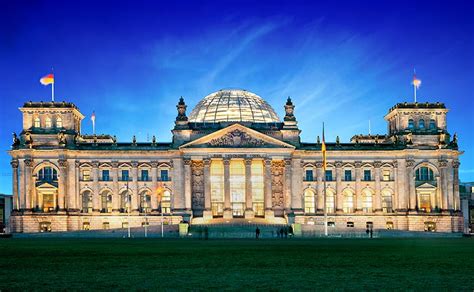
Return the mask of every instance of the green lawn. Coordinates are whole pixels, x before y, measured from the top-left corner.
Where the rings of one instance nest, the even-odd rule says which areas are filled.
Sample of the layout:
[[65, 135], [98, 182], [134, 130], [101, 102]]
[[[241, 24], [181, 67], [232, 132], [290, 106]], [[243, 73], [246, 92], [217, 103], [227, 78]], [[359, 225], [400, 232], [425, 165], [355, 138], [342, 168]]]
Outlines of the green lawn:
[[101, 239], [0, 239], [0, 290], [37, 289], [45, 290], [56, 289], [163, 289], [174, 290], [178, 289], [199, 290], [215, 289], [264, 290], [352, 289], [379, 290], [472, 290], [474, 286], [474, 238], [459, 238], [454, 239], [369, 239], [259, 240], [219, 240]]

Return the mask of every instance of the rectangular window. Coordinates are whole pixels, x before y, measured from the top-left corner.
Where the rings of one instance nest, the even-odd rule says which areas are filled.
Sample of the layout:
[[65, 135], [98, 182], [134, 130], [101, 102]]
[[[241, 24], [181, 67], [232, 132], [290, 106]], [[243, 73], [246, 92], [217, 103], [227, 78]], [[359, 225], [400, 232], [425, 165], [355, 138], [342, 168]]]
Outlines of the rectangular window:
[[122, 170], [122, 175], [121, 180], [124, 181], [128, 181], [129, 179], [129, 171], [127, 170]]
[[305, 173], [305, 181], [313, 181], [314, 179], [313, 174], [313, 170], [311, 169], [307, 169]]
[[128, 224], [129, 226], [128, 222], [122, 222], [122, 228], [128, 228]]
[[332, 170], [326, 170], [325, 177], [327, 182], [328, 181], [332, 181], [333, 179]]
[[364, 170], [364, 181], [371, 181], [371, 170]]
[[102, 181], [108, 181], [110, 180], [109, 171], [110, 170], [102, 170]]
[[166, 169], [162, 169], [160, 172], [160, 177], [161, 181], [169, 181], [169, 171]]
[[390, 170], [383, 170], [383, 181], [390, 181]]
[[328, 227], [335, 227], [336, 226], [335, 222], [328, 222], [327, 225], [328, 223]]
[[103, 222], [102, 226], [104, 230], [106, 230], [110, 229], [110, 225], [109, 222]]
[[84, 181], [90, 181], [91, 179], [91, 173], [89, 169], [84, 169], [82, 172], [82, 177]]
[[345, 226], [352, 228], [354, 227], [354, 222], [347, 222], [347, 225]]
[[142, 170], [141, 171], [141, 180], [144, 181], [148, 181], [149, 179], [149, 175], [148, 170], [144, 169]]
[[90, 230], [90, 223], [88, 222], [83, 222], [83, 230]]
[[345, 181], [352, 181], [352, 174], [351, 170], [345, 170], [344, 175]]
[[394, 227], [393, 222], [389, 221], [387, 221], [386, 224], [386, 229], [388, 230], [392, 230]]

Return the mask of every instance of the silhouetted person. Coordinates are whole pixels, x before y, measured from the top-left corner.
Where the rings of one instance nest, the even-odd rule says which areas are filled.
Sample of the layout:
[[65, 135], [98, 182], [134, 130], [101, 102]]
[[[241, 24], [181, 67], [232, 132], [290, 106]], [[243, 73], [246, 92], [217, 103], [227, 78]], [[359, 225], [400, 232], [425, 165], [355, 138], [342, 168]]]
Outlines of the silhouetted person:
[[205, 240], [208, 240], [209, 232], [207, 225], [204, 229], [204, 232]]
[[367, 236], [369, 236], [370, 231], [369, 230], [369, 226], [368, 228], [367, 226], [366, 231]]
[[370, 238], [373, 238], [373, 228], [370, 228]]
[[257, 226], [255, 233], [256, 231], [256, 239], [259, 239], [260, 234], [260, 230]]
[[289, 231], [288, 232], [290, 236], [293, 236], [293, 228], [290, 224], [289, 229]]
[[288, 230], [286, 226], [284, 229], [284, 235], [286, 239], [288, 236]]

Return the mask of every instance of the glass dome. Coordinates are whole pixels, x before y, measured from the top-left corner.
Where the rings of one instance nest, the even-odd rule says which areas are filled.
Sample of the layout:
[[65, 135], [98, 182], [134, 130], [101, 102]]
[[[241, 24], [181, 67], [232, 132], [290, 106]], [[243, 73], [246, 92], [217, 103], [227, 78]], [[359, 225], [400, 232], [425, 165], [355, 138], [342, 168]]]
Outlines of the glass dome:
[[209, 95], [200, 101], [192, 111], [189, 117], [189, 122], [207, 122], [211, 123], [224, 122], [230, 122], [235, 121], [240, 122], [269, 123], [280, 122], [278, 116], [269, 104], [259, 96], [249, 91], [237, 89], [229, 89], [225, 90], [220, 90]]

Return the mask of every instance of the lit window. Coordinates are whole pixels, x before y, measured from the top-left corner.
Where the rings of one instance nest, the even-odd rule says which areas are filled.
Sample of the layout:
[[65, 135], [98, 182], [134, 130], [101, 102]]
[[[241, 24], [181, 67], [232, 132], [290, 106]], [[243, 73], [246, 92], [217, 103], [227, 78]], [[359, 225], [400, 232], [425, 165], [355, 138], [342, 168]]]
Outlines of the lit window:
[[85, 181], [90, 181], [91, 179], [91, 173], [90, 169], [86, 169], [82, 170], [82, 180]]
[[231, 203], [232, 212], [233, 216], [243, 216], [245, 208], [245, 166], [243, 160], [231, 160], [229, 169], [230, 173], [229, 181], [230, 185]]
[[363, 211], [367, 213], [371, 213], [372, 212], [373, 204], [373, 198], [372, 194], [368, 191], [367, 190], [364, 194], [363, 199], [362, 206], [363, 204]]
[[106, 230], [110, 229], [110, 225], [109, 222], [103, 222], [102, 225], [102, 229]]
[[92, 211], [92, 193], [88, 191], [87, 191], [82, 194], [82, 212], [85, 213], [91, 213]]
[[45, 120], [45, 126], [46, 128], [50, 128], [52, 127], [52, 123], [51, 118], [47, 117]]
[[364, 181], [371, 181], [371, 170], [364, 170]]
[[57, 128], [61, 128], [63, 127], [62, 118], [60, 117], [59, 116], [56, 120], [56, 126]]
[[304, 193], [304, 199], [305, 213], [315, 213], [315, 197], [313, 191], [306, 189]]
[[353, 192], [345, 192], [343, 199], [343, 209], [344, 213], [352, 213], [353, 211], [354, 201], [354, 197], [352, 193]]
[[431, 119], [429, 125], [429, 129], [431, 130], [435, 130], [436, 128], [436, 123], [434, 119]]
[[389, 213], [393, 212], [392, 205], [392, 194], [386, 191], [382, 193], [382, 208], [384, 213]]
[[419, 123], [419, 127], [420, 129], [424, 129], [425, 127], [425, 123], [424, 119], [420, 119], [418, 123]]
[[366, 228], [369, 229], [373, 229], [373, 222], [366, 222]]
[[34, 122], [34, 127], [38, 128], [42, 127], [41, 126], [40, 118], [39, 117], [35, 117]]
[[40, 222], [39, 226], [40, 230], [40, 232], [51, 232], [52, 230], [51, 226], [51, 222]]
[[151, 209], [150, 210], [151, 204], [151, 197], [147, 192], [143, 192], [140, 196], [140, 206], [141, 212], [145, 213], [149, 213]]
[[[211, 208], [213, 216], [222, 216], [224, 209], [224, 168], [222, 160], [211, 160], [210, 173], [211, 195]], [[256, 182], [252, 181], [252, 187], [255, 188]], [[253, 196], [256, 196], [256, 191], [253, 189]], [[252, 169], [253, 176], [255, 175], [255, 171]], [[263, 190], [262, 192], [262, 203], [263, 201]], [[263, 186], [263, 179], [262, 184]], [[254, 200], [255, 203], [255, 197]]]
[[394, 225], [392, 221], [387, 221], [386, 224], [386, 229], [388, 230], [392, 230], [394, 227]]
[[332, 170], [326, 170], [325, 175], [326, 181], [332, 181], [333, 179]]
[[354, 222], [347, 222], [346, 225], [347, 227], [352, 228], [354, 227]]
[[109, 213], [112, 212], [112, 195], [107, 192], [106, 192], [101, 195], [101, 204], [102, 208], [101, 212], [105, 213]]
[[128, 224], [129, 226], [128, 222], [122, 222], [122, 227], [123, 229], [128, 228]]
[[383, 170], [383, 181], [390, 181], [390, 170]]
[[421, 167], [417, 169], [415, 173], [416, 179], [418, 181], [433, 181], [434, 179], [434, 175], [433, 170], [427, 167]]
[[313, 170], [312, 168], [308, 168], [307, 170], [306, 168], [305, 175], [305, 181], [313, 181], [314, 179], [313, 174]]
[[169, 181], [169, 171], [166, 169], [162, 169], [160, 172], [160, 177], [161, 181]]
[[435, 232], [436, 230], [436, 223], [434, 222], [426, 222], [425, 221], [424, 226], [425, 224], [424, 231], [429, 232]]
[[327, 223], [327, 226], [330, 227], [335, 227], [336, 226], [335, 222], [331, 222], [331, 221]]
[[352, 181], [352, 174], [351, 170], [345, 170], [344, 175], [344, 180], [347, 181]]
[[171, 195], [169, 191], [167, 190], [166, 189], [163, 193], [162, 197], [161, 208], [162, 213], [168, 214], [171, 213]]
[[327, 191], [326, 198], [326, 212], [329, 213], [334, 213], [335, 209], [335, 199], [334, 195], [331, 191]]
[[123, 213], [125, 213], [129, 212], [130, 205], [131, 201], [131, 193], [127, 191], [123, 191], [125, 192], [122, 192], [120, 197], [121, 201], [120, 200], [121, 207], [120, 205], [121, 210], [119, 210]]
[[252, 206], [255, 216], [264, 216], [264, 172], [263, 165], [262, 161], [256, 160], [252, 160], [251, 171], [252, 194], [252, 198], [253, 206]]
[[410, 129], [414, 129], [414, 120], [413, 119], [409, 119], [408, 124], [408, 128]]
[[88, 222], [83, 222], [83, 226], [82, 230], [90, 230], [90, 223]]

